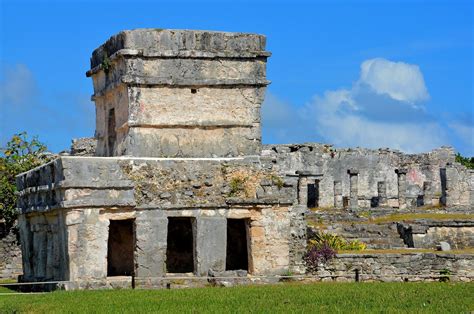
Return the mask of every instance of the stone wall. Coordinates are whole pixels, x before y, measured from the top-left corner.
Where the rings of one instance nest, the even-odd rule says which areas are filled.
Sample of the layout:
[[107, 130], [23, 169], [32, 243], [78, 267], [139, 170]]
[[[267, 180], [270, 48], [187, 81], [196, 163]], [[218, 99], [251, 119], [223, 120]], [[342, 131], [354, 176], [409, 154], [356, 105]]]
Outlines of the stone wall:
[[97, 144], [97, 140], [94, 138], [78, 138], [72, 140], [70, 154], [76, 156], [95, 156]]
[[19, 244], [18, 244], [16, 235], [12, 232], [6, 233], [5, 227], [4, 223], [0, 221], [0, 279], [17, 279], [17, 277], [23, 273], [22, 269], [21, 250]]
[[443, 275], [449, 275], [450, 281], [472, 281], [474, 277], [474, 255], [470, 254], [455, 254], [413, 253], [395, 254], [338, 254], [336, 258], [332, 260], [326, 265], [321, 265], [315, 274], [320, 281], [355, 281], [357, 269], [361, 281], [439, 281]]
[[454, 219], [449, 221], [445, 221], [425, 220], [427, 219], [414, 222], [409, 222], [399, 223], [398, 226], [400, 233], [404, 238], [409, 247], [435, 249], [439, 246], [440, 242], [445, 242], [449, 243], [452, 249], [457, 249], [474, 248], [474, 220], [459, 220]]

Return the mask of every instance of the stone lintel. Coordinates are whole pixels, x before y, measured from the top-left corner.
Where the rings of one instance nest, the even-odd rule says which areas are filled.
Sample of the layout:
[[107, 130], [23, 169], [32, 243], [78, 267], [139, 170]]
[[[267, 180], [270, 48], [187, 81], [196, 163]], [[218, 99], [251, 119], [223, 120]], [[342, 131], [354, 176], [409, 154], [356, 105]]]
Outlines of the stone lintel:
[[321, 177], [324, 175], [319, 172], [315, 172], [310, 170], [297, 170], [296, 173], [297, 175], [302, 176], [306, 176]]
[[347, 172], [349, 175], [357, 175], [359, 174], [359, 170], [355, 169], [348, 169]]
[[293, 200], [288, 199], [272, 198], [265, 198], [259, 199], [255, 198], [251, 199], [233, 198], [228, 198], [227, 200], [226, 198], [226, 203], [230, 205], [289, 205], [293, 204]]
[[395, 172], [399, 175], [403, 174], [407, 174], [408, 170], [404, 168], [400, 168], [402, 169], [396, 169]]

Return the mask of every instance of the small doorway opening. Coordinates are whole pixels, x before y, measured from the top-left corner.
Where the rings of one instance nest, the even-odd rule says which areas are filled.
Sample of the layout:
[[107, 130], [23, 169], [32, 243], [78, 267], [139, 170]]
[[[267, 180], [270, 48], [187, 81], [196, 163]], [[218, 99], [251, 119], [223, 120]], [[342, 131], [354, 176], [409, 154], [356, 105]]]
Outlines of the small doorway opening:
[[444, 168], [440, 168], [440, 175], [441, 187], [441, 191], [440, 204], [442, 205], [446, 205], [447, 186], [447, 178], [446, 169]]
[[108, 119], [107, 129], [108, 133], [107, 135], [108, 137], [108, 156], [113, 156], [114, 149], [116, 140], [116, 128], [115, 113], [115, 109], [113, 108], [109, 110]]
[[168, 217], [168, 224], [167, 247], [166, 263], [167, 273], [183, 273], [194, 272], [194, 253], [193, 249], [194, 245], [193, 232], [193, 222], [192, 218], [186, 217]]
[[248, 246], [247, 231], [248, 221], [245, 219], [227, 219], [227, 237], [226, 260], [226, 270], [248, 270]]
[[319, 206], [319, 180], [315, 180], [315, 183], [313, 183], [307, 184], [307, 207], [310, 208], [315, 208]]
[[107, 276], [131, 276], [134, 272], [134, 254], [135, 248], [134, 225], [134, 219], [128, 219], [126, 220], [111, 220], [109, 227], [108, 247], [107, 260]]

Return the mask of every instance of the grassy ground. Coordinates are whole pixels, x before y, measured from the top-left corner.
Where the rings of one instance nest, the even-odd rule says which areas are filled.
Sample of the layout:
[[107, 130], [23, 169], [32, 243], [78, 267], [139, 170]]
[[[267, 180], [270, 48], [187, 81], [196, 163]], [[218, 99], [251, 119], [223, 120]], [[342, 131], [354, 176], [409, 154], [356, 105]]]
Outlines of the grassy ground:
[[298, 313], [331, 312], [356, 313], [379, 312], [392, 313], [396, 312], [457, 313], [474, 311], [474, 284], [426, 283], [331, 283], [303, 284], [289, 283], [283, 285], [238, 287], [232, 288], [209, 288], [174, 290], [125, 290], [58, 292], [36, 295], [0, 295], [0, 313], [121, 313], [125, 312], [210, 313], [244, 312], [263, 313]]
[[454, 219], [470, 220], [474, 219], [474, 215], [470, 214], [458, 213], [396, 213], [398, 214], [393, 214], [385, 216], [377, 217], [369, 220], [370, 223], [387, 223], [392, 222], [407, 221], [419, 219], [447, 220], [456, 220]]

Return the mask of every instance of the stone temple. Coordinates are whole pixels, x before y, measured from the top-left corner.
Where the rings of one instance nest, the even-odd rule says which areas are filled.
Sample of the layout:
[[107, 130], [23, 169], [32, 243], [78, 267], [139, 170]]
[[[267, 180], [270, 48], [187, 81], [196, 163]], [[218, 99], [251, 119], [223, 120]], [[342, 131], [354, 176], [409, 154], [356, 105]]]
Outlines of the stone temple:
[[[306, 247], [309, 208], [324, 208], [328, 211], [347, 213], [385, 208], [395, 212], [412, 210], [424, 206], [470, 209], [474, 203], [474, 173], [454, 161], [454, 150], [444, 147], [425, 154], [407, 155], [395, 150], [341, 149], [321, 144], [262, 145], [260, 110], [267, 84], [266, 65], [270, 53], [265, 50], [266, 39], [263, 35], [187, 30], [139, 29], [120, 32], [94, 51], [91, 58], [91, 68], [86, 74], [93, 80], [96, 121], [95, 138], [74, 141], [71, 153], [16, 177], [19, 193], [19, 225], [23, 263], [23, 281], [68, 281], [69, 288], [106, 286], [110, 281], [129, 282], [132, 276], [143, 286], [158, 286], [164, 283], [159, 278], [185, 275], [190, 278], [206, 276], [237, 276], [248, 278], [264, 275], [301, 274], [305, 272], [303, 257]], [[446, 227], [451, 230], [463, 230], [462, 240], [473, 246], [473, 222], [466, 221]], [[422, 236], [428, 235], [431, 227], [427, 225]]]

